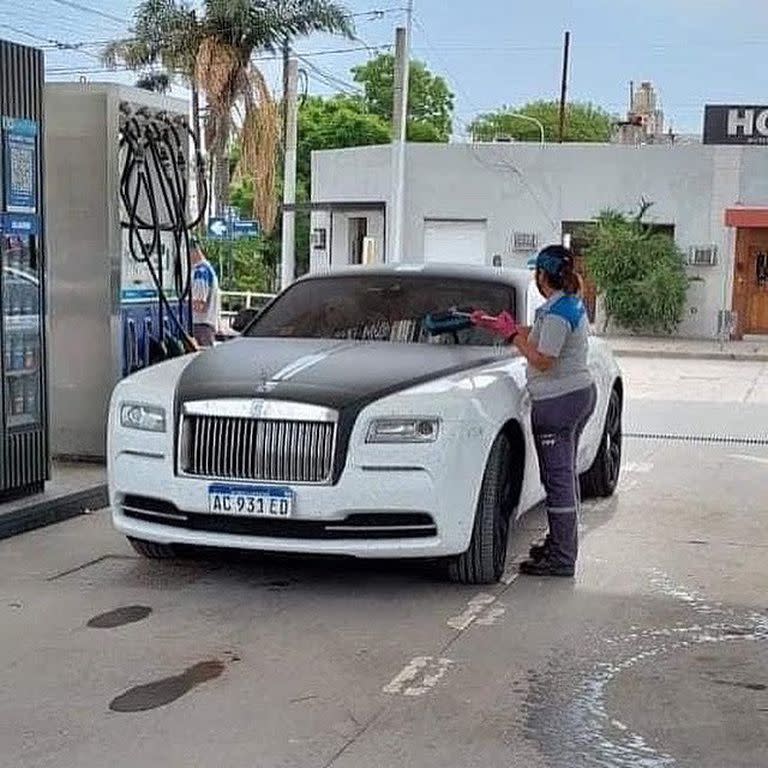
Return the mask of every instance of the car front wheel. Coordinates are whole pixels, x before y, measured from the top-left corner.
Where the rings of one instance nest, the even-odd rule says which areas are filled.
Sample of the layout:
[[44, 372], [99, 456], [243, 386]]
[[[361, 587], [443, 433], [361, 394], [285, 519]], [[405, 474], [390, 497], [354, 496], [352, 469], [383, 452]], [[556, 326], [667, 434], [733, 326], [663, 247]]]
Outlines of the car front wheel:
[[472, 536], [468, 550], [449, 563], [449, 576], [452, 581], [465, 584], [491, 584], [499, 581], [505, 570], [513, 491], [515, 484], [513, 474], [515, 470], [512, 458], [512, 451], [509, 439], [501, 433], [493, 446], [486, 468], [475, 516]]
[[618, 485], [620, 476], [622, 455], [622, 400], [619, 392], [615, 388], [611, 393], [602, 437], [598, 453], [592, 466], [581, 478], [582, 497], [587, 498], [608, 498], [614, 494]]

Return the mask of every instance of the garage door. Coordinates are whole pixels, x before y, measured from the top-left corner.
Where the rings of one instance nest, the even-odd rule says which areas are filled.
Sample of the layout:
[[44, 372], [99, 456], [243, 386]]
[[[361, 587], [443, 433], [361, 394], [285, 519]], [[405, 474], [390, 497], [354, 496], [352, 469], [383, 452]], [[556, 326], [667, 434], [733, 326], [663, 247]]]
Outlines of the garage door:
[[487, 222], [483, 220], [479, 221], [425, 220], [424, 249], [424, 260], [428, 263], [444, 263], [486, 265], [486, 240]]

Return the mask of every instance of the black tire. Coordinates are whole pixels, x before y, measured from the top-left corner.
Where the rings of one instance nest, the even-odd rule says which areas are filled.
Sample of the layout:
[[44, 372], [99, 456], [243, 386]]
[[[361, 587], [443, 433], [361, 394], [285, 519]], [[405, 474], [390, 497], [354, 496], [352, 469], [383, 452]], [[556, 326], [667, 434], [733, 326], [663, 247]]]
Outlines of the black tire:
[[164, 560], [175, 559], [177, 555], [172, 545], [161, 544], [144, 540], [132, 538], [129, 537], [129, 541], [134, 550], [143, 557], [154, 560]]
[[581, 478], [582, 498], [608, 498], [615, 493], [620, 479], [622, 452], [622, 400], [620, 392], [614, 388], [610, 396], [602, 438], [598, 452], [593, 464], [590, 468]]
[[513, 463], [512, 450], [509, 439], [501, 433], [494, 444], [485, 471], [475, 516], [472, 536], [468, 550], [449, 562], [448, 575], [452, 581], [464, 584], [493, 584], [499, 581], [505, 571], [509, 530], [512, 513], [514, 489], [519, 485], [514, 476], [516, 469]]

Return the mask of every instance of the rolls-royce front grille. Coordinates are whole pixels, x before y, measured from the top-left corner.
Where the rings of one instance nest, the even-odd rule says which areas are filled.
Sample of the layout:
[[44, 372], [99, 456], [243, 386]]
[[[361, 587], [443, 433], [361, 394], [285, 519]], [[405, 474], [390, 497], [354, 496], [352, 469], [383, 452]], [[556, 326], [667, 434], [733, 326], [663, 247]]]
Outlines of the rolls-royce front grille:
[[332, 422], [320, 422], [197, 415], [188, 414], [184, 418], [182, 433], [182, 470], [183, 474], [212, 478], [276, 482], [325, 483], [332, 478], [336, 424]]

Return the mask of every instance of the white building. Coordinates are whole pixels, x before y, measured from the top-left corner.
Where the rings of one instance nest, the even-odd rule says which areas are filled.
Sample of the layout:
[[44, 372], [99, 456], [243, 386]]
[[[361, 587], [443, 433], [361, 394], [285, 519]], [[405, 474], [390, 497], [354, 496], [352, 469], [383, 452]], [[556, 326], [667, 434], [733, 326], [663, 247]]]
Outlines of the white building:
[[[575, 232], [605, 207], [631, 211], [644, 199], [655, 203], [648, 217], [672, 233], [681, 248], [691, 256], [690, 274], [701, 279], [692, 283], [680, 334], [692, 337], [717, 337], [724, 312], [737, 311], [736, 335], [768, 333], [768, 151], [765, 147], [665, 146], [489, 144], [451, 145], [408, 145], [405, 194], [404, 259], [410, 262], [443, 261], [492, 264], [498, 255], [505, 266], [523, 266], [540, 245], [560, 241], [564, 233]], [[366, 258], [376, 261], [391, 261], [391, 146], [317, 152], [313, 156], [311, 268], [362, 262]]]

